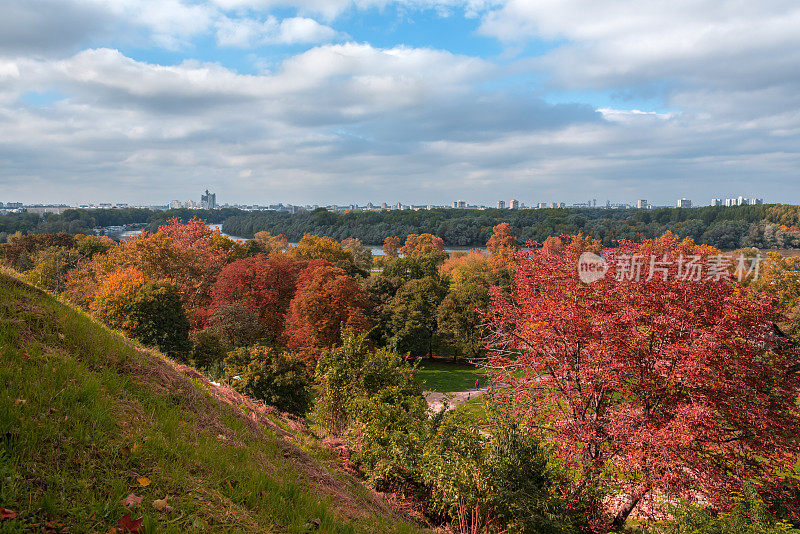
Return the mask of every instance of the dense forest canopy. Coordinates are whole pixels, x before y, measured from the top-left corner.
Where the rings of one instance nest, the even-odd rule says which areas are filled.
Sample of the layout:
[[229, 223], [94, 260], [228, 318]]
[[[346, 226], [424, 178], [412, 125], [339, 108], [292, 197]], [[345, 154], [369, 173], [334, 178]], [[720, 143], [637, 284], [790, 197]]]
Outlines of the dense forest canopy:
[[734, 207], [666, 208], [651, 210], [566, 209], [480, 210], [439, 209], [420, 211], [352, 212], [336, 213], [321, 209], [292, 215], [284, 212], [254, 212], [233, 216], [224, 221], [223, 232], [250, 239], [259, 231], [285, 235], [290, 241], [297, 241], [306, 233], [329, 236], [335, 239], [357, 238], [367, 245], [383, 244], [385, 237], [429, 233], [442, 238], [446, 246], [483, 247], [491, 235], [493, 226], [505, 222], [509, 223], [515, 236], [522, 242], [532, 239], [541, 243], [549, 236], [582, 232], [593, 236], [609, 246], [617, 239], [656, 238], [668, 230], [681, 237], [689, 237], [700, 243], [727, 249], [743, 246], [770, 247], [800, 247], [800, 233], [796, 228], [800, 223], [800, 206], [760, 205]]
[[734, 249], [739, 247], [784, 248], [800, 248], [800, 206], [780, 205], [753, 206], [611, 210], [578, 208], [509, 210], [469, 210], [447, 209], [371, 212], [365, 211], [331, 212], [323, 208], [295, 213], [269, 211], [247, 212], [233, 208], [214, 210], [192, 210], [184, 209], [164, 211], [135, 208], [104, 210], [69, 209], [61, 215], [23, 213], [0, 216], [0, 243], [13, 233], [34, 234], [66, 232], [72, 234], [92, 234], [94, 228], [137, 223], [146, 224], [149, 231], [154, 232], [173, 216], [185, 222], [195, 216], [211, 224], [223, 223], [223, 232], [249, 239], [261, 231], [284, 236], [294, 243], [307, 233], [339, 239], [355, 238], [368, 245], [382, 245], [386, 237], [428, 233], [440, 237], [446, 246], [483, 247], [490, 237], [494, 226], [506, 222], [521, 243], [531, 239], [540, 242], [553, 235], [583, 233], [597, 238], [607, 247], [619, 239], [656, 238], [666, 231], [723, 249]]

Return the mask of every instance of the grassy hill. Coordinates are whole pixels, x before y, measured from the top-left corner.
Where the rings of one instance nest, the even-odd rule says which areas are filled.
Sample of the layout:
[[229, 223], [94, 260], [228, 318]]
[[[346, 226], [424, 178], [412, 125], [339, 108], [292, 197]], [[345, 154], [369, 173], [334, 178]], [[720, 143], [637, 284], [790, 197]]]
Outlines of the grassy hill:
[[[97, 323], [88, 316], [0, 270], [0, 507], [15, 512], [16, 518], [0, 521], [0, 532], [110, 532], [125, 514], [143, 518], [142, 532], [230, 531], [235, 532], [417, 532], [416, 528], [353, 477], [338, 469], [331, 453], [315, 445], [303, 424], [225, 388], [216, 387], [190, 368], [177, 365]], [[142, 504], [129, 507], [122, 502], [131, 495]], [[165, 497], [169, 511], [156, 509]]]

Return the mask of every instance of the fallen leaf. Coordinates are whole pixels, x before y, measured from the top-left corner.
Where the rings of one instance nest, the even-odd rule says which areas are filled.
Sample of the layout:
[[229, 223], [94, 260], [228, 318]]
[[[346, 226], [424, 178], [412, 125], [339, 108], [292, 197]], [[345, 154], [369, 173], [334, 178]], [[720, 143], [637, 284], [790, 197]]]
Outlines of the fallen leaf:
[[118, 531], [123, 533], [127, 532], [131, 534], [143, 534], [144, 530], [143, 525], [143, 516], [136, 519], [132, 519], [130, 513], [128, 513], [119, 519], [117, 527]]
[[168, 507], [167, 501], [168, 497], [169, 496], [165, 496], [164, 498], [159, 500], [159, 499], [153, 501], [153, 506], [156, 510], [163, 511], [164, 511], [166, 507]]
[[135, 495], [136, 494], [130, 493], [122, 502], [123, 505], [129, 507], [137, 507], [141, 505], [143, 498]]
[[139, 450], [140, 446], [138, 443], [134, 443], [130, 450], [131, 450], [131, 453], [135, 453]]
[[26, 399], [19, 398], [15, 400], [14, 405], [15, 407], [26, 404]]
[[117, 534], [117, 528], [115, 527], [111, 527], [107, 533], [108, 534]]
[[151, 484], [151, 480], [149, 478], [145, 477], [140, 477], [142, 478], [138, 478], [137, 480], [142, 487], [146, 487], [150, 485]]
[[0, 508], [0, 520], [2, 520], [13, 519], [17, 517], [17, 513], [9, 509], [4, 508]]

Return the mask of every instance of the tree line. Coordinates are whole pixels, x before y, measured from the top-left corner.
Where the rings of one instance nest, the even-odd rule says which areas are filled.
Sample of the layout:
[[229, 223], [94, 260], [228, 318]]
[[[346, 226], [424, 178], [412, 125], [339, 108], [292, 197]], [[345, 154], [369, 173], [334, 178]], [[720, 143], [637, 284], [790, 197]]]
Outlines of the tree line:
[[726, 250], [750, 246], [762, 248], [787, 248], [800, 247], [800, 206], [759, 205], [753, 206], [682, 208], [665, 208], [653, 210], [564, 209], [490, 210], [462, 210], [454, 209], [414, 210], [330, 212], [324, 209], [294, 214], [268, 211], [234, 215], [226, 219], [222, 226], [224, 233], [251, 239], [259, 230], [282, 235], [295, 242], [307, 233], [327, 236], [339, 240], [355, 238], [368, 245], [381, 245], [387, 237], [428, 233], [442, 238], [445, 246], [482, 247], [491, 236], [493, 227], [501, 223], [508, 223], [520, 242], [531, 240], [542, 243], [549, 236], [584, 234], [599, 239], [604, 246], [612, 246], [617, 239], [653, 239], [668, 231], [680, 237]]

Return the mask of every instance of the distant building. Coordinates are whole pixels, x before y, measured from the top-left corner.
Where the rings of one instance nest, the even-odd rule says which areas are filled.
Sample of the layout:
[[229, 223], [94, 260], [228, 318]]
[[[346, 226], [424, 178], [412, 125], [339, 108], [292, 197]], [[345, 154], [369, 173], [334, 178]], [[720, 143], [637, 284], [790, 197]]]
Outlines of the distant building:
[[685, 198], [682, 198], [677, 201], [677, 207], [680, 208], [691, 208], [692, 206], [692, 201]]
[[29, 213], [35, 213], [40, 215], [49, 214], [57, 214], [59, 215], [72, 207], [59, 204], [58, 206], [26, 206], [25, 211]]
[[510, 209], [515, 210], [519, 209], [519, 201], [515, 199], [512, 199], [510, 202], [510, 206], [509, 204]]
[[720, 198], [712, 198], [711, 201], [711, 206], [723, 206], [723, 200]]
[[506, 204], [504, 200], [499, 200], [497, 203], [497, 209], [504, 209], [506, 208]]
[[184, 205], [178, 200], [171, 200], [168, 205], [168, 208], [171, 210], [181, 209]]
[[751, 204], [756, 205], [762, 205], [763, 203], [763, 199], [761, 198], [753, 198], [755, 199], [751, 199]]
[[729, 207], [737, 205], [736, 203], [736, 199], [732, 198], [726, 198], [725, 201], [725, 206], [728, 207]]
[[536, 204], [536, 208], [539, 209], [543, 209], [548, 207], [546, 202], [540, 202]]
[[206, 189], [204, 194], [201, 195], [201, 200], [200, 205], [202, 209], [206, 209], [211, 210], [216, 209], [217, 206], [216, 201], [216, 193], [211, 193]]
[[636, 207], [639, 209], [647, 209], [648, 205], [648, 203], [646, 199], [639, 199], [638, 201], [637, 199]]

